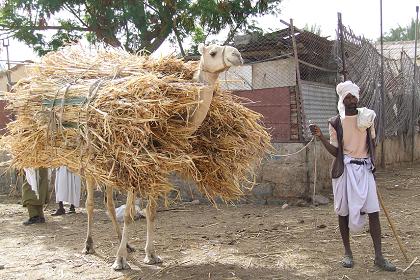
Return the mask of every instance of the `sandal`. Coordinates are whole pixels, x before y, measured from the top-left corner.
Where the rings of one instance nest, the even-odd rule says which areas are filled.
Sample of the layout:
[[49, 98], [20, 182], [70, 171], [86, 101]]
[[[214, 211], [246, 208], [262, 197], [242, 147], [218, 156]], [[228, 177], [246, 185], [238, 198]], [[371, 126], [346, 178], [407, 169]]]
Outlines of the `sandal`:
[[354, 265], [353, 257], [349, 255], [345, 255], [342, 260], [341, 263], [344, 268], [352, 268]]
[[53, 216], [57, 216], [64, 215], [66, 213], [64, 208], [59, 208], [52, 214], [50, 215]]
[[379, 258], [375, 258], [374, 265], [380, 269], [386, 271], [392, 272], [396, 271], [396, 266], [389, 261], [383, 257]]
[[75, 208], [74, 207], [70, 207], [68, 213], [69, 214], [75, 214], [76, 212], [75, 213]]

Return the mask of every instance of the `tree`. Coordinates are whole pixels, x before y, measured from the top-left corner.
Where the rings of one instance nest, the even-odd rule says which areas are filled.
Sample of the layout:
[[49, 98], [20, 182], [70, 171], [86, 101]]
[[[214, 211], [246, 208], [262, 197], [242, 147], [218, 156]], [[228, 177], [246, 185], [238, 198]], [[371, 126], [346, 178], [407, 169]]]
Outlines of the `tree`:
[[310, 26], [307, 24], [306, 23], [303, 29], [304, 30], [315, 34], [319, 36], [321, 35], [321, 27], [319, 25], [315, 24]]
[[415, 40], [415, 25], [416, 23], [414, 19], [412, 19], [410, 24], [405, 27], [401, 27], [399, 24], [397, 28], [391, 28], [390, 31], [385, 33], [383, 39], [385, 41], [404, 41]]
[[268, 14], [278, 15], [280, 11], [279, 6], [281, 0], [153, 0], [146, 1], [130, 0], [76, 0], [71, 1], [53, 0], [8, 0], [0, 9], [0, 39], [13, 36], [31, 46], [40, 54], [53, 50], [69, 42], [76, 41], [84, 36], [91, 42], [101, 42], [116, 47], [122, 47], [131, 52], [136, 52], [144, 49], [150, 52], [155, 51], [167, 38], [171, 37], [179, 43], [182, 52], [182, 41], [200, 27], [206, 35], [216, 34], [225, 28], [230, 29], [226, 41], [231, 41], [235, 33], [253, 26], [252, 17]]

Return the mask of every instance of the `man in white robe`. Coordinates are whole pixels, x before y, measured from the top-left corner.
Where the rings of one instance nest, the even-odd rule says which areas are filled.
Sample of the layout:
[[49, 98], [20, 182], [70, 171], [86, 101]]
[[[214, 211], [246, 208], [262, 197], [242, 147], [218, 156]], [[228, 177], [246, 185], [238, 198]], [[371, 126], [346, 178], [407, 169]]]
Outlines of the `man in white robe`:
[[70, 204], [69, 213], [75, 213], [75, 207], [79, 207], [80, 202], [81, 184], [81, 180], [79, 176], [72, 173], [66, 166], [62, 166], [57, 169], [55, 184], [56, 201], [60, 207], [51, 215], [55, 216], [62, 215], [66, 213], [63, 203], [67, 203]]
[[375, 155], [374, 148], [375, 130], [374, 126], [375, 112], [366, 108], [357, 108], [359, 97], [359, 87], [350, 81], [346, 81], [337, 85], [336, 89], [339, 99], [337, 107], [339, 114], [329, 120], [330, 142], [325, 138], [318, 126], [314, 125], [310, 126], [312, 134], [319, 138], [327, 151], [335, 157], [331, 170], [334, 199], [334, 208], [338, 218], [340, 231], [345, 251], [342, 261], [343, 267], [350, 268], [354, 265], [349, 236], [350, 231], [355, 232], [362, 230], [366, 222], [366, 216], [369, 216], [369, 226], [375, 252], [375, 259], [374, 264], [381, 269], [388, 271], [395, 271], [396, 267], [383, 257], [382, 253], [381, 232], [379, 217], [379, 207], [374, 176], [375, 166], [374, 159]]

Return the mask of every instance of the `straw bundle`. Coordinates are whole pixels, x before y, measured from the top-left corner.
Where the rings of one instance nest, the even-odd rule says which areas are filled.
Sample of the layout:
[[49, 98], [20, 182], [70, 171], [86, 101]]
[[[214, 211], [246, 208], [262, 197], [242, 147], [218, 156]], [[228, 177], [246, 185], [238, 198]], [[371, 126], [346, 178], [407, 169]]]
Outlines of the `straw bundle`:
[[204, 86], [191, 80], [197, 64], [187, 63], [173, 57], [166, 57], [158, 60], [142, 55], [132, 55], [122, 51], [100, 51], [94, 54], [80, 48], [70, 47], [47, 55], [40, 64], [31, 65], [29, 78], [20, 81], [14, 88], [12, 93], [7, 93], [8, 108], [17, 116], [8, 126], [9, 133], [2, 140], [3, 144], [11, 153], [13, 166], [17, 168], [32, 167], [54, 167], [65, 165], [77, 173], [94, 177], [99, 184], [110, 185], [120, 190], [136, 190], [144, 197], [164, 196], [173, 188], [168, 182], [168, 174], [176, 170], [197, 182], [200, 189], [212, 201], [217, 195], [227, 200], [238, 198], [242, 194], [240, 184], [269, 148], [269, 135], [259, 123], [260, 116], [241, 105], [228, 93], [218, 90], [205, 121], [195, 134], [188, 124], [188, 117], [196, 107], [199, 91]]

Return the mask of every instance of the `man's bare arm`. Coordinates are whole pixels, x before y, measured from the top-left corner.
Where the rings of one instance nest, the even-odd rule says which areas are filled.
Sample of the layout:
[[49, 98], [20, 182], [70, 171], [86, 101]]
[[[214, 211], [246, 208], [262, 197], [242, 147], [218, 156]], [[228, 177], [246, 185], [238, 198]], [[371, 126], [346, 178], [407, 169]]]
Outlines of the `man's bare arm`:
[[312, 135], [316, 136], [322, 143], [329, 153], [335, 157], [337, 157], [338, 152], [338, 148], [334, 146], [325, 138], [320, 129], [317, 125], [312, 124], [309, 126], [311, 131]]

